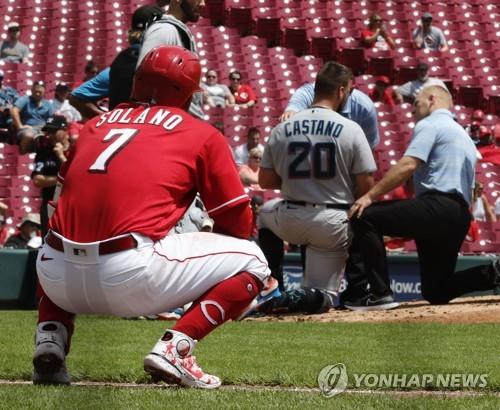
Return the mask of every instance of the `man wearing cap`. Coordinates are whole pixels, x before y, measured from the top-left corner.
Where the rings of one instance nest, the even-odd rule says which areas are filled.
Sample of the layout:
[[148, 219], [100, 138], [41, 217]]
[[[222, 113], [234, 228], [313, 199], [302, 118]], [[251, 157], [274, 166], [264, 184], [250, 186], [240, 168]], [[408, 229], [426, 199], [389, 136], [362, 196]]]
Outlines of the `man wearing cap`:
[[447, 88], [444, 82], [440, 79], [428, 76], [429, 67], [427, 63], [420, 61], [416, 67], [417, 79], [405, 83], [393, 90], [393, 97], [396, 103], [401, 104], [399, 103], [406, 102], [412, 104], [420, 90], [431, 85], [437, 85], [447, 90]]
[[34, 139], [39, 135], [42, 128], [49, 117], [53, 115], [53, 108], [49, 101], [44, 98], [45, 94], [45, 85], [41, 82], [37, 82], [32, 85], [31, 91], [31, 95], [26, 95], [17, 99], [14, 106], [11, 110], [11, 114], [14, 128], [17, 134], [17, 140], [19, 144], [20, 153], [24, 154], [35, 151]]
[[61, 166], [66, 160], [65, 152], [68, 150], [70, 145], [67, 131], [68, 123], [65, 117], [60, 115], [54, 115], [48, 119], [46, 124], [43, 128], [44, 136], [41, 140], [40, 147], [38, 148], [34, 162], [34, 168], [31, 177], [34, 185], [42, 189], [42, 202], [40, 210], [42, 231], [43, 235], [47, 232], [48, 210], [47, 206], [49, 201], [52, 200], [57, 182], [57, 175]]
[[4, 75], [4, 71], [0, 69], [0, 128], [9, 128], [11, 124], [10, 111], [13, 105], [19, 96], [17, 90], [9, 86], [5, 86], [3, 83]]
[[29, 48], [23, 43], [19, 41], [20, 33], [20, 24], [16, 22], [12, 22], [7, 25], [7, 39], [0, 44], [0, 59], [11, 62], [18, 63], [23, 63], [27, 62], [28, 57], [29, 53]]
[[155, 21], [160, 19], [163, 14], [163, 10], [157, 6], [142, 6], [135, 11], [132, 17], [132, 26], [128, 33], [128, 39], [130, 46], [118, 54], [110, 66], [109, 101], [109, 110], [114, 109], [118, 104], [129, 101], [132, 88], [133, 79], [139, 55], [144, 30]]
[[441, 29], [436, 27], [432, 26], [432, 15], [427, 12], [422, 15], [421, 20], [422, 25], [414, 30], [413, 35], [413, 44], [416, 49], [420, 49], [437, 50], [444, 51], [448, 50], [448, 46], [444, 35]]
[[38, 236], [38, 232], [40, 228], [40, 218], [39, 214], [33, 213], [28, 213], [17, 226], [19, 231], [15, 234], [10, 236], [7, 240], [4, 245], [5, 248], [26, 249], [29, 247], [29, 241]]
[[82, 117], [79, 111], [69, 103], [68, 98], [71, 91], [71, 87], [66, 83], [58, 83], [55, 88], [54, 100], [50, 100], [52, 105], [54, 113], [58, 115], [63, 115], [67, 120], [70, 123], [81, 121]]
[[393, 106], [395, 105], [394, 99], [389, 87], [390, 85], [390, 81], [388, 77], [383, 75], [376, 77], [375, 82], [375, 87], [369, 91], [369, 95], [373, 102], [381, 102], [388, 105]]

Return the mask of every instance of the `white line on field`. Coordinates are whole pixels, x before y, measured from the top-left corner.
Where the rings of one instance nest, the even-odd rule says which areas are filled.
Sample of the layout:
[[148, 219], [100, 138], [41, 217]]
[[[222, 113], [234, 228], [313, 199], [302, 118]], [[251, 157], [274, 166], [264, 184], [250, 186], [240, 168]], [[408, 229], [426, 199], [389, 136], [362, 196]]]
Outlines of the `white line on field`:
[[[456, 391], [434, 390], [375, 390], [347, 389], [342, 393], [366, 395], [372, 394], [398, 396], [430, 396], [453, 397], [474, 397], [487, 395], [500, 397], [500, 392], [492, 391]], [[95, 381], [80, 381], [71, 383], [71, 386], [84, 387], [103, 387], [126, 388], [159, 389], [171, 388], [176, 389], [178, 386], [159, 383], [136, 383]], [[224, 390], [247, 391], [265, 391], [284, 392], [311, 393], [320, 394], [320, 390], [316, 388], [276, 386], [254, 385], [223, 385], [220, 389]], [[31, 385], [32, 381], [18, 380], [0, 380], [0, 385], [12, 385], [16, 386], [27, 385]]]

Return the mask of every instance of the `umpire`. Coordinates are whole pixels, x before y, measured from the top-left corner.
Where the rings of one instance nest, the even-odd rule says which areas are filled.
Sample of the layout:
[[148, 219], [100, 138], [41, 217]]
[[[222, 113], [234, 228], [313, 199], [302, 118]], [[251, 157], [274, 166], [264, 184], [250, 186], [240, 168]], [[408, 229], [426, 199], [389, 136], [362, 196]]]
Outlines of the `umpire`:
[[[412, 139], [404, 155], [372, 189], [355, 201], [349, 212], [354, 233], [359, 241], [363, 260], [368, 277], [375, 275], [386, 280], [388, 285], [387, 258], [382, 235], [415, 239], [420, 264], [422, 297], [433, 304], [445, 303], [467, 292], [492, 289], [500, 285], [500, 258], [490, 264], [454, 272], [458, 253], [469, 227], [471, 219], [470, 208], [476, 160], [476, 150], [470, 138], [459, 124], [454, 121], [450, 109], [454, 103], [448, 91], [439, 86], [431, 86], [423, 89], [416, 97], [414, 114], [417, 122]], [[402, 184], [413, 175], [416, 198], [408, 200], [380, 202], [372, 205], [374, 200]], [[349, 304], [351, 309], [368, 310], [377, 300], [378, 295], [372, 294]]]

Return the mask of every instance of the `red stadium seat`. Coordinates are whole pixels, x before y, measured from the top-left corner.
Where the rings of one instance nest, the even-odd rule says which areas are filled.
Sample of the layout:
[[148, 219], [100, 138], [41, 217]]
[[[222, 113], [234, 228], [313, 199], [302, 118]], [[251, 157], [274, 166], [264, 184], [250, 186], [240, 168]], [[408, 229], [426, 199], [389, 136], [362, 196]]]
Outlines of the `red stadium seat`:
[[484, 108], [484, 101], [483, 92], [482, 88], [478, 86], [460, 85], [458, 89], [457, 98], [457, 103], [460, 104], [476, 108]]
[[361, 48], [346, 48], [341, 51], [340, 56], [340, 62], [352, 69], [354, 75], [358, 75], [364, 73], [366, 68], [366, 64], [364, 52], [365, 50]]
[[281, 44], [283, 47], [287, 47], [293, 49], [295, 53], [295, 55], [299, 56], [303, 55], [307, 52], [308, 48], [308, 39], [305, 27], [305, 25], [301, 19], [288, 19], [283, 24], [283, 31]]

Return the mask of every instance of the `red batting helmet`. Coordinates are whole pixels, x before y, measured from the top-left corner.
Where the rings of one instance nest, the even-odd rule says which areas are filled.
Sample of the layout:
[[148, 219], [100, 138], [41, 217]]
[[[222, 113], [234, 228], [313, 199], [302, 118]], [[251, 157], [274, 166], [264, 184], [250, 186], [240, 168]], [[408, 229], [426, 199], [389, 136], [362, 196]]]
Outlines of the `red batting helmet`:
[[200, 90], [199, 84], [201, 73], [201, 68], [199, 60], [197, 56], [191, 52], [181, 47], [175, 46], [158, 46], [150, 51], [144, 58], [138, 68], [135, 74], [132, 92], [132, 99], [141, 102], [151, 102], [156, 104], [184, 108], [190, 100], [193, 93]]

